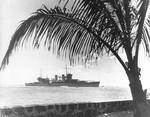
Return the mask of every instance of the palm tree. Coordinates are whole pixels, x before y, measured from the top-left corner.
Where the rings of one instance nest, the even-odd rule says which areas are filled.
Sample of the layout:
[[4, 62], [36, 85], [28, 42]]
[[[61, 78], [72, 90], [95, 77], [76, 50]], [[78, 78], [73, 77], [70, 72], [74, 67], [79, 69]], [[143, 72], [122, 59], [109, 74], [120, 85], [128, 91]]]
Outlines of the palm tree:
[[[58, 5], [52, 9], [48, 9], [45, 5], [43, 8], [39, 9], [31, 16], [26, 20], [22, 22], [13, 35], [11, 40], [7, 51], [2, 62], [1, 69], [2, 69], [8, 64], [10, 56], [15, 49], [19, 47], [19, 45], [24, 45], [29, 39], [33, 46], [33, 47], [38, 48], [41, 46], [45, 46], [49, 50], [53, 50], [57, 55], [62, 56], [69, 59], [71, 63], [75, 63], [80, 61], [81, 59], [85, 62], [94, 58], [96, 59], [104, 53], [108, 53], [108, 55], [114, 55], [118, 60], [124, 69], [127, 75], [128, 79], [130, 83], [129, 85], [131, 90], [132, 95], [135, 109], [134, 110], [135, 117], [148, 117], [148, 111], [141, 110], [150, 106], [146, 103], [146, 96], [142, 88], [142, 85], [140, 79], [140, 68], [138, 67], [138, 63], [139, 49], [142, 44], [145, 51], [149, 56], [150, 52], [150, 34], [149, 36], [150, 17], [148, 13], [149, 0], [78, 0], [70, 1], [68, 0], [64, 3], [60, 0]], [[120, 50], [123, 50], [127, 58], [127, 62], [123, 60], [120, 55]], [[59, 7], [63, 5], [63, 7]]]

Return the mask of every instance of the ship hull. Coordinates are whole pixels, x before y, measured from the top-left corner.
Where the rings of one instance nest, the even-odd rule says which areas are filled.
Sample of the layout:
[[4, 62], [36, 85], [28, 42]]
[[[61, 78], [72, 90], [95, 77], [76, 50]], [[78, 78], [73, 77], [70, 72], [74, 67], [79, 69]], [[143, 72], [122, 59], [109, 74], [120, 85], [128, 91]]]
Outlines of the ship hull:
[[56, 87], [62, 86], [75, 87], [99, 87], [99, 83], [101, 82], [88, 82], [84, 83], [86, 82], [76, 83], [70, 83], [58, 82], [54, 82], [52, 83], [47, 84], [37, 83], [27, 83], [24, 85], [29, 86], [43, 86]]

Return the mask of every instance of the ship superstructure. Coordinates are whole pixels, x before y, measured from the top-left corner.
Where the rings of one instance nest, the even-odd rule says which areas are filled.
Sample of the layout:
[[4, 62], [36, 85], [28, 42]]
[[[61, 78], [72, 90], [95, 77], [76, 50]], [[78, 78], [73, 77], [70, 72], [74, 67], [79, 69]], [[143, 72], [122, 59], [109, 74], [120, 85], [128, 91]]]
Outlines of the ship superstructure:
[[101, 82], [97, 81], [86, 81], [75, 79], [72, 78], [72, 74], [67, 72], [67, 67], [66, 69], [66, 75], [64, 74], [60, 75], [62, 76], [55, 75], [55, 77], [50, 79], [49, 78], [45, 78], [39, 77], [37, 78], [38, 82], [28, 83], [24, 84], [27, 86], [61, 86], [76, 87], [99, 87], [99, 83]]

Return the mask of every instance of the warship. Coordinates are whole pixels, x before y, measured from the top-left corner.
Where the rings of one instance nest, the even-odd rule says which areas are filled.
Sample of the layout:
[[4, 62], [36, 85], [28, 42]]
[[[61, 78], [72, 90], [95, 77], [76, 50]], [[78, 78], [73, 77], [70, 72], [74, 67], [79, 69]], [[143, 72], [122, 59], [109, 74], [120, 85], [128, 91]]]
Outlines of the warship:
[[55, 77], [50, 79], [49, 78], [45, 78], [39, 77], [37, 78], [38, 82], [29, 83], [25, 83], [25, 86], [45, 86], [56, 87], [61, 86], [76, 87], [99, 87], [99, 83], [101, 82], [97, 81], [86, 81], [75, 79], [72, 78], [72, 74], [70, 73], [65, 72], [67, 73], [65, 74], [60, 75], [62, 76], [55, 75]]

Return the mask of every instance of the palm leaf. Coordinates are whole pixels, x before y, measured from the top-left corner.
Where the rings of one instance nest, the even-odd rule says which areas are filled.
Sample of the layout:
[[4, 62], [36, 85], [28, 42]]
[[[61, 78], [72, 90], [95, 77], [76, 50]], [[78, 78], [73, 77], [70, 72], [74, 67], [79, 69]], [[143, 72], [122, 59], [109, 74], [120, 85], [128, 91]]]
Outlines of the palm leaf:
[[149, 31], [148, 33], [146, 26], [147, 28], [146, 23], [146, 17], [147, 11], [149, 4], [149, 0], [140, 0], [138, 7], [139, 6], [138, 14], [136, 15], [138, 15], [138, 19], [137, 26], [138, 26], [136, 38], [135, 37], [136, 44], [136, 48], [134, 60], [136, 63], [137, 65], [138, 61], [138, 59], [139, 47], [142, 40], [144, 44], [143, 44], [146, 49], [146, 52], [149, 53], [150, 47], [149, 49], [149, 44], [150, 44], [148, 40], [150, 39], [148, 39], [149, 35]]
[[[15, 49], [19, 47], [19, 45], [24, 45], [25, 41], [30, 41], [33, 45], [33, 47], [39, 48], [42, 44], [44, 41], [44, 45], [48, 48], [49, 51], [51, 49], [56, 50], [57, 54], [65, 57], [69, 56], [70, 61], [75, 61], [74, 58], [79, 57], [86, 57], [94, 55], [91, 53], [99, 53], [104, 52], [104, 50], [108, 51], [117, 49], [121, 44], [120, 43], [120, 39], [115, 36], [112, 36], [115, 33], [110, 29], [112, 28], [113, 30], [117, 30], [116, 25], [111, 23], [110, 19], [106, 18], [107, 14], [108, 13], [103, 10], [104, 6], [103, 3], [101, 7], [98, 7], [102, 4], [97, 5], [95, 10], [94, 9], [95, 14], [92, 13], [93, 7], [96, 7], [90, 5], [96, 5], [96, 4], [91, 3], [88, 7], [89, 2], [82, 2], [76, 7], [78, 8], [74, 7], [73, 6], [72, 11], [61, 9], [60, 7], [56, 7], [53, 9], [49, 9], [44, 6], [44, 8], [43, 9], [39, 9], [30, 17], [26, 20], [21, 23], [12, 37], [12, 38], [5, 56], [2, 62], [2, 64], [1, 68], [4, 68], [6, 64], [7, 65], [9, 61], [9, 57]], [[83, 5], [87, 5], [83, 11]], [[118, 36], [120, 36], [120, 33], [118, 29]], [[81, 13], [82, 15], [78, 15], [78, 13]], [[103, 25], [102, 28], [101, 27], [100, 29], [101, 25]], [[99, 45], [97, 46], [92, 46], [94, 45]], [[109, 37], [106, 35], [109, 34]], [[109, 38], [113, 37], [113, 39]], [[92, 7], [92, 9], [89, 8]]]

